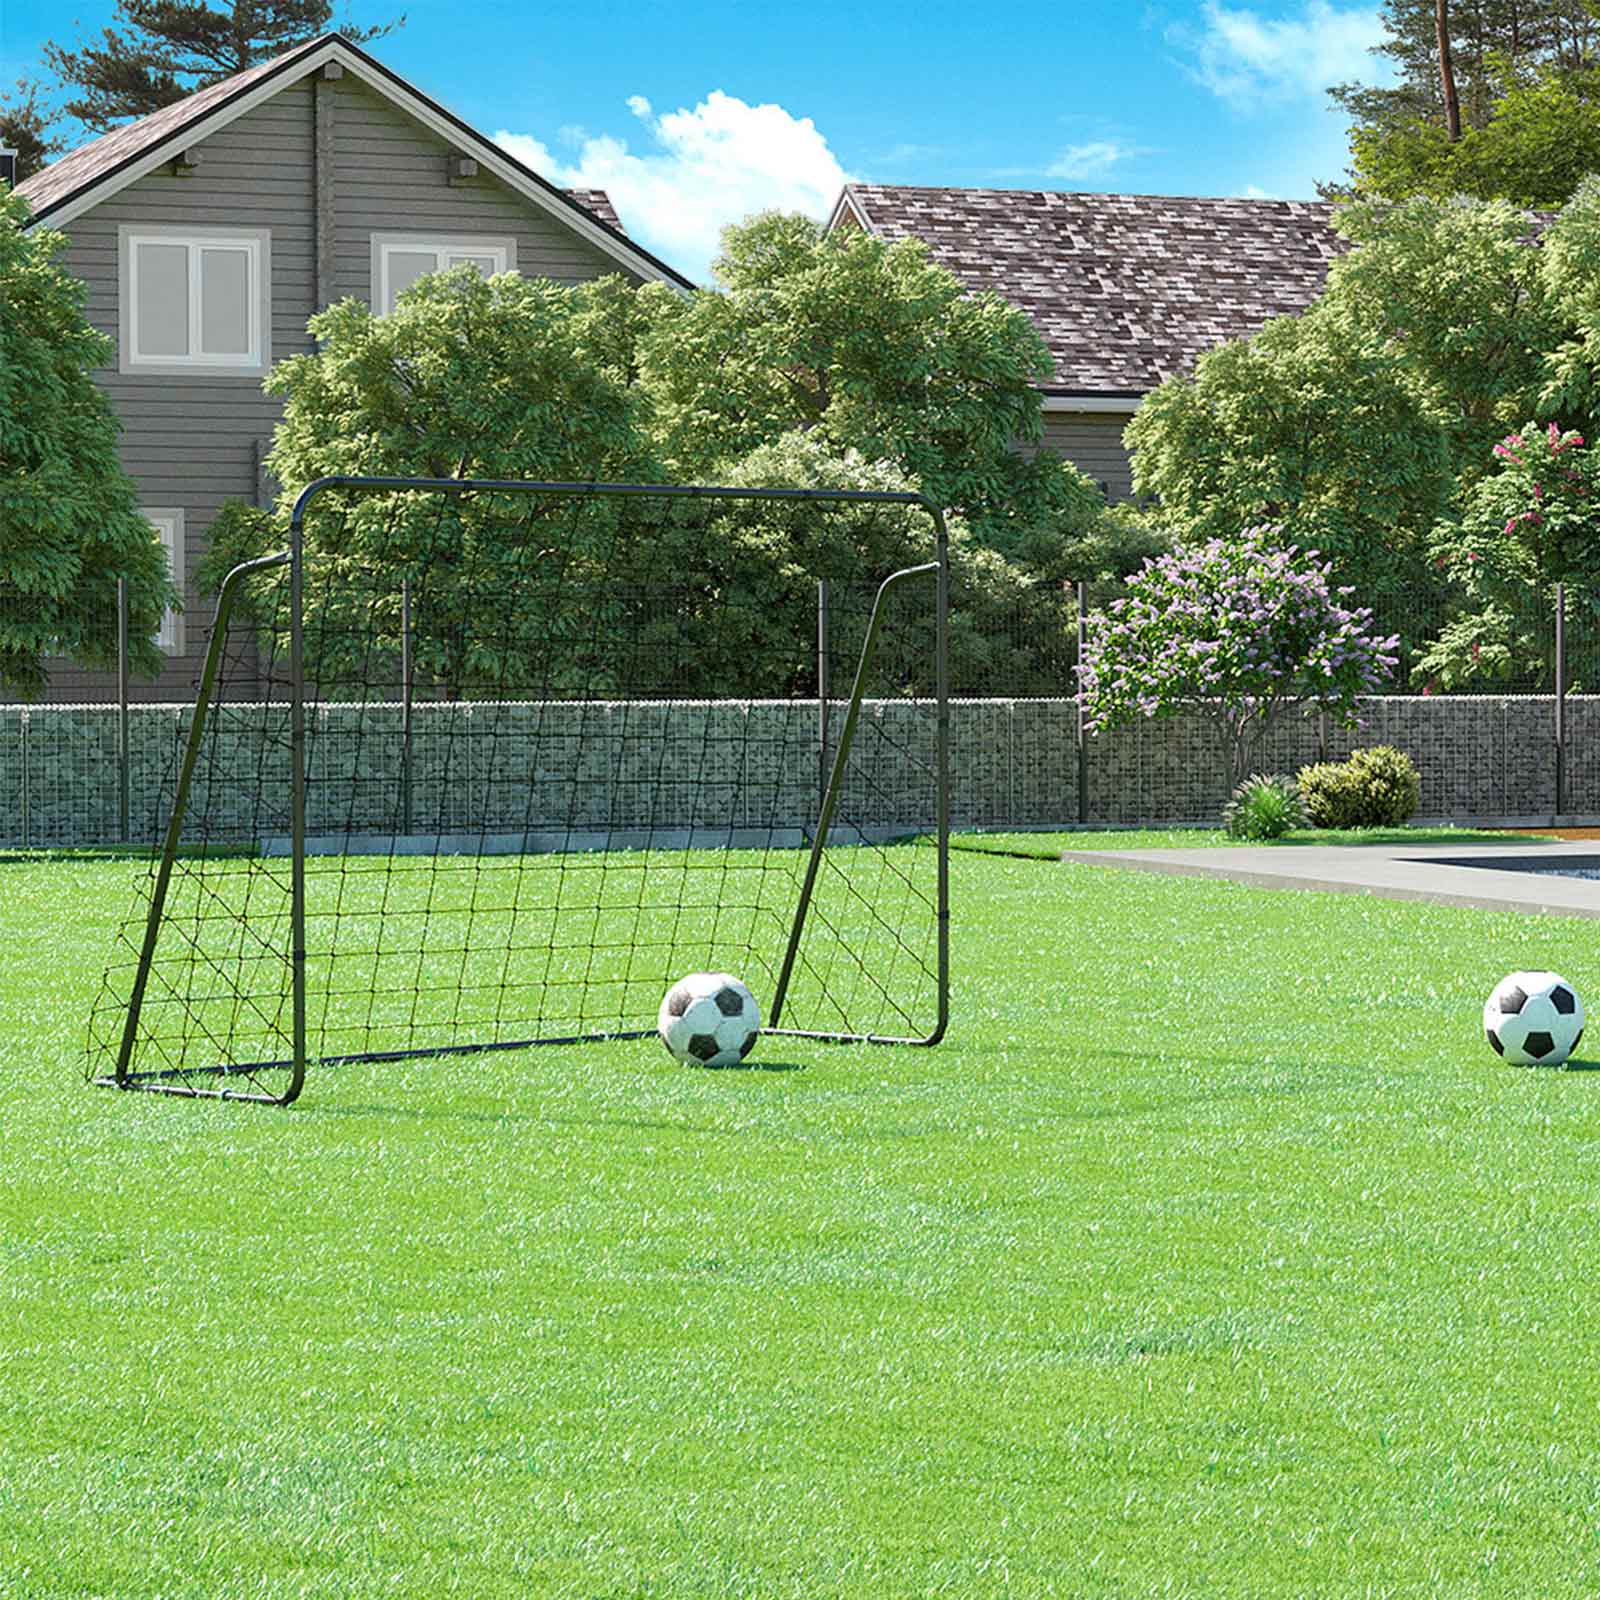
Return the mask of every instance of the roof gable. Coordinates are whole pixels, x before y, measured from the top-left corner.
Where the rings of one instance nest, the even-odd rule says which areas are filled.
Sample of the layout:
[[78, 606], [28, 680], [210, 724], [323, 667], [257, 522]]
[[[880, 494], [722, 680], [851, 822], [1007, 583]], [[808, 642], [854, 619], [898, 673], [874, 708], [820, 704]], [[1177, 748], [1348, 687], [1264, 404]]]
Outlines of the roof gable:
[[61, 226], [298, 80], [334, 61], [408, 115], [459, 146], [525, 200], [552, 215], [629, 271], [690, 290], [691, 281], [627, 237], [601, 191], [566, 192], [555, 186], [338, 34], [328, 33], [90, 142], [30, 177], [16, 191], [29, 202], [35, 222]]
[[829, 227], [859, 225], [889, 241], [915, 236], [926, 243], [932, 256], [972, 289], [995, 291], [1029, 315], [1050, 349], [1057, 370], [1047, 395], [1138, 397], [1192, 364], [1201, 353], [1226, 340], [1251, 335], [1273, 316], [1301, 312], [1322, 292], [1330, 262], [1350, 246], [1331, 228], [1332, 204], [1311, 202], [851, 184], [843, 192]]

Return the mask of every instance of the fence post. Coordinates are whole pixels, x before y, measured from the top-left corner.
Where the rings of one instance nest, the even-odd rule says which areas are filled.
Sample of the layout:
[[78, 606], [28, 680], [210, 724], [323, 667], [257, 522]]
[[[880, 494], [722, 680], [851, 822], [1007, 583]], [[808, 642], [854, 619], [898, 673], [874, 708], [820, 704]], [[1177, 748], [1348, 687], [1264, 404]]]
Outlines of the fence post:
[[410, 579], [403, 579], [401, 590], [401, 663], [402, 685], [401, 771], [401, 832], [409, 836], [413, 831], [413, 782], [412, 709], [414, 694], [414, 665], [412, 657]]
[[21, 788], [20, 801], [22, 848], [26, 850], [31, 846], [29, 793], [31, 780], [29, 757], [30, 712], [24, 708], [20, 714], [20, 754]]
[[1559, 817], [1566, 814], [1566, 766], [1565, 709], [1566, 687], [1564, 582], [1555, 585], [1555, 691], [1554, 714], [1555, 764], [1555, 815]]
[[119, 841], [126, 846], [130, 839], [129, 644], [129, 625], [127, 579], [119, 576], [117, 583], [118, 724], [117, 739], [119, 826]]
[[830, 699], [830, 581], [822, 577], [817, 584], [817, 658], [818, 726], [818, 793], [819, 815], [826, 798], [830, 767], [828, 758]]
[[1086, 614], [1088, 582], [1080, 580], [1076, 585], [1076, 621], [1078, 681], [1076, 688], [1076, 738], [1077, 760], [1078, 822], [1083, 825], [1089, 821], [1089, 779], [1085, 697], [1082, 672], [1087, 642]]

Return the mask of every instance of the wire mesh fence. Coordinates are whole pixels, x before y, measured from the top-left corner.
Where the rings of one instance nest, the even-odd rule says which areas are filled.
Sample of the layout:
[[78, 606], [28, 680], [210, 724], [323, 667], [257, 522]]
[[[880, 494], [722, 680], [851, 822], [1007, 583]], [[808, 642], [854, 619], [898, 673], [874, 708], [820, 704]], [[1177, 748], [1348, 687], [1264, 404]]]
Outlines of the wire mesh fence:
[[[966, 826], [1024, 826], [1114, 820], [1199, 820], [1213, 813], [1210, 755], [1187, 735], [1163, 724], [1087, 740], [1080, 735], [1077, 695], [1079, 615], [1102, 609], [1124, 591], [1114, 582], [1041, 584], [1001, 601], [964, 596], [958, 582], [953, 596], [950, 659], [955, 821]], [[1371, 605], [1374, 631], [1399, 638], [1398, 667], [1382, 694], [1397, 705], [1366, 715], [1369, 742], [1380, 723], [1414, 744], [1429, 815], [1600, 814], [1600, 730], [1588, 697], [1600, 694], [1600, 597], [1568, 588], [1559, 631], [1555, 593], [1532, 591], [1499, 623], [1501, 644], [1478, 659], [1465, 647], [1453, 674], [1430, 669], [1435, 643], [1459, 611], [1459, 598], [1418, 584], [1350, 598]], [[130, 703], [125, 679], [109, 673], [92, 695], [77, 675], [72, 703], [0, 704], [0, 848], [31, 850], [149, 844], [163, 774], [187, 727], [191, 704]], [[780, 690], [813, 699], [810, 765], [819, 787], [860, 642], [859, 622], [870, 598], [861, 582], [834, 577], [825, 589], [814, 580], [748, 609], [754, 623], [744, 636], [700, 637], [691, 671], [695, 693], [708, 700], [733, 699], [755, 687], [750, 668], [773, 631], [794, 639], [805, 656]], [[418, 761], [429, 762], [453, 711], [435, 684], [425, 680], [417, 694], [410, 731]], [[900, 657], [888, 672], [886, 693], [906, 695], [927, 682], [926, 642], [910, 636], [889, 646]], [[1296, 758], [1338, 756], [1345, 736], [1313, 720], [1295, 736]], [[481, 741], [463, 741], [448, 803], [470, 809]], [[375, 797], [386, 794], [392, 773], [350, 769], [349, 781]], [[1159, 775], [1197, 765], [1205, 775], [1181, 781]], [[610, 604], [625, 604], [625, 584], [612, 585]], [[1485, 745], [1485, 716], [1497, 729]]]

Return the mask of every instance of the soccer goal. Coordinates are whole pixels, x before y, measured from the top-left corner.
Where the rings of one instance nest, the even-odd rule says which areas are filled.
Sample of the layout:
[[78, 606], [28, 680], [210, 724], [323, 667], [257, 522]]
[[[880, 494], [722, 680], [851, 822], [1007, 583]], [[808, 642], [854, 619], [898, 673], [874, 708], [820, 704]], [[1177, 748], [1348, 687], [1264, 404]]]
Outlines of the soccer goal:
[[948, 547], [941, 510], [919, 495], [860, 491], [326, 477], [305, 489], [294, 505], [286, 550], [239, 564], [224, 582], [196, 697], [148, 822], [159, 851], [117, 939], [90, 1023], [88, 1078], [101, 1086], [288, 1104], [300, 1094], [309, 1065], [447, 1057], [651, 1034], [664, 989], [688, 970], [732, 970], [756, 991], [771, 1035], [932, 1045], [948, 1022]]

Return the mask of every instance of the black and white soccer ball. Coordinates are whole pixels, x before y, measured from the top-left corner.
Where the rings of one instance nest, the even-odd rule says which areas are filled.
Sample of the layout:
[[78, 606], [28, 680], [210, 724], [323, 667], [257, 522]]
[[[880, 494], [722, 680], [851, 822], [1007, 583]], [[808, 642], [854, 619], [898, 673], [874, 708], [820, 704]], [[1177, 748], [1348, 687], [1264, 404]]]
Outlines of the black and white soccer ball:
[[732, 1066], [745, 1058], [756, 1043], [761, 1023], [759, 1008], [749, 988], [738, 978], [726, 973], [692, 973], [671, 987], [662, 1001], [658, 1017], [658, 1031], [668, 1051], [681, 1063], [715, 1067]]
[[1566, 1061], [1580, 1041], [1584, 1028], [1584, 1009], [1575, 988], [1560, 975], [1546, 971], [1509, 973], [1497, 986], [1484, 1005], [1484, 1025], [1489, 1045], [1508, 1062], [1520, 1065], [1558, 1065]]

